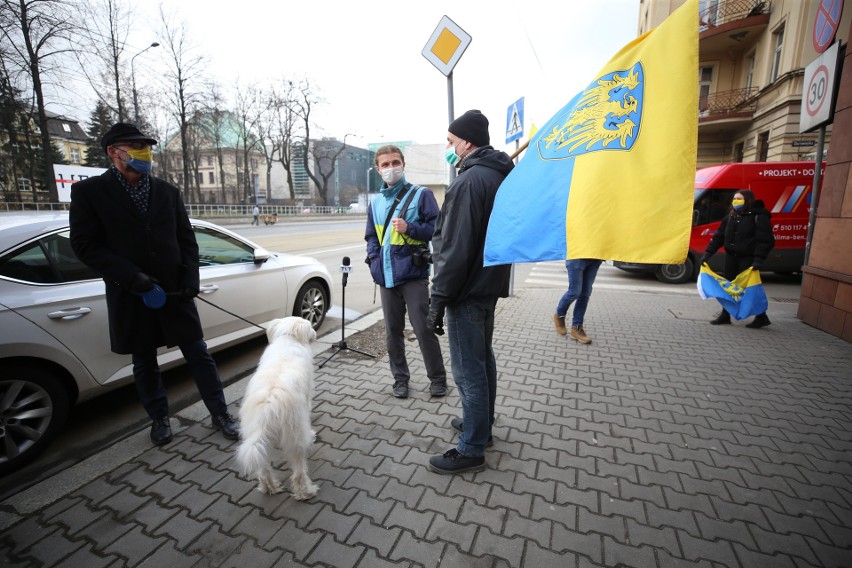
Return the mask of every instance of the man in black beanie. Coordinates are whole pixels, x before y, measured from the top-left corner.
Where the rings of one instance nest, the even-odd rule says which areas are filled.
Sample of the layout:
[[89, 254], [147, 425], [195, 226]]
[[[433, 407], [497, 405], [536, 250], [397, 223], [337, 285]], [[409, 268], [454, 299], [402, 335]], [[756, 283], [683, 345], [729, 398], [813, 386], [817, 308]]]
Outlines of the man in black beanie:
[[492, 343], [495, 307], [498, 298], [508, 296], [510, 265], [483, 267], [483, 259], [486, 230], [498, 188], [515, 164], [507, 154], [491, 147], [487, 119], [479, 110], [470, 110], [449, 124], [445, 159], [458, 170], [458, 175], [448, 188], [432, 241], [434, 274], [432, 280], [430, 313], [427, 323], [437, 334], [443, 334], [443, 321], [446, 314], [452, 370], [462, 404], [462, 417], [452, 419], [451, 426], [460, 432], [458, 445], [441, 455], [432, 456], [429, 461], [429, 469], [442, 475], [484, 470], [485, 466], [484, 449], [493, 443], [491, 429], [494, 422], [497, 385], [496, 363]]

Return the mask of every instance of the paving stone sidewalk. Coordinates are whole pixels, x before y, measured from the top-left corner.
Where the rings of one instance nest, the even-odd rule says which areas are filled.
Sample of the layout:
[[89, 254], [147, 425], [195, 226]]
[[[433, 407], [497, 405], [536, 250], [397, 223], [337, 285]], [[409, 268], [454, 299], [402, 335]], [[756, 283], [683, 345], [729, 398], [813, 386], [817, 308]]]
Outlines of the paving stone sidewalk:
[[[550, 315], [562, 291], [525, 289], [498, 304], [495, 341], [501, 375], [493, 447], [486, 452], [487, 470], [458, 476], [438, 476], [423, 467], [429, 456], [449, 449], [456, 440], [449, 421], [460, 413], [456, 389], [443, 399], [431, 399], [415, 343], [409, 344], [414, 380], [410, 399], [393, 399], [387, 361], [338, 356], [317, 372], [314, 417], [317, 442], [309, 463], [320, 493], [308, 502], [296, 502], [287, 492], [269, 497], [256, 491], [254, 482], [237, 477], [232, 444], [213, 429], [198, 404], [174, 417], [175, 441], [160, 448], [150, 447], [145, 430], [63, 473], [62, 484], [52, 479], [0, 503], [0, 566], [138, 567], [173, 568], [209, 566], [260, 568], [286, 566], [381, 567], [387, 566], [460, 567], [755, 567], [852, 566], [852, 345], [797, 321], [794, 306], [770, 303], [771, 327], [709, 326], [715, 306], [691, 296], [598, 290], [593, 295], [585, 326], [594, 343], [585, 346], [553, 333]], [[238, 382], [228, 397], [238, 401], [245, 381]]]

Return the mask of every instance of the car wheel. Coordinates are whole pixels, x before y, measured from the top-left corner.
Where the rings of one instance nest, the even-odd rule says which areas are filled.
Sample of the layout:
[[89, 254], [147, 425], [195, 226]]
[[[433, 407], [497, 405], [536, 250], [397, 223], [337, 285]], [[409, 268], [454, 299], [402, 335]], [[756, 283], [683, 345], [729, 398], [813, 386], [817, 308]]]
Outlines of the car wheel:
[[322, 323], [329, 308], [328, 303], [328, 295], [322, 284], [318, 281], [312, 280], [303, 285], [297, 295], [293, 315], [307, 320], [311, 323], [314, 330], [318, 330]]
[[664, 283], [675, 284], [684, 283], [688, 281], [693, 277], [694, 265], [691, 259], [687, 258], [684, 264], [667, 264], [661, 265], [655, 270], [655, 275], [658, 280]]
[[0, 475], [16, 470], [35, 458], [43, 451], [66, 422], [71, 406], [71, 400], [67, 391], [56, 377], [44, 370], [27, 366], [13, 366], [0, 369]]

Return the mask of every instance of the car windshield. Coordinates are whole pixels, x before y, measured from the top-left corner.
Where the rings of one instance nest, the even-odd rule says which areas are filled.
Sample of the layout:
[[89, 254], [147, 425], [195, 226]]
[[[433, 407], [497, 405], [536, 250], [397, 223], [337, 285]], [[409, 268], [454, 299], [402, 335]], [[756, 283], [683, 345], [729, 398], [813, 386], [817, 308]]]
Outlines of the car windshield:
[[734, 189], [726, 190], [719, 190], [695, 189], [694, 208], [696, 214], [694, 218], [695, 225], [703, 225], [721, 221], [728, 212], [733, 196], [738, 190]]

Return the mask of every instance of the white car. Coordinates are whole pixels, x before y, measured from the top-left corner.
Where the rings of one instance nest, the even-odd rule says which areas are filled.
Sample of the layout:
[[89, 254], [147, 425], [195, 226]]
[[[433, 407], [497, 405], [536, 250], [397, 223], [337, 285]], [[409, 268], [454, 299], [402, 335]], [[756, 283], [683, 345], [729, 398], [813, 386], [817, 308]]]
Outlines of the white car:
[[[36, 212], [30, 213], [0, 213], [0, 476], [20, 467], [40, 453], [62, 427], [73, 405], [107, 392], [110, 388], [133, 381], [130, 356], [111, 353], [103, 280], [77, 259], [70, 247], [68, 213]], [[251, 241], [207, 221], [191, 220], [200, 251], [200, 294], [196, 302], [204, 330], [204, 337], [211, 351], [220, 350], [264, 333], [260, 326], [273, 319], [293, 315], [310, 320], [315, 330], [321, 325], [332, 302], [332, 282], [327, 268], [314, 258], [269, 252]], [[163, 370], [185, 362], [178, 348], [161, 349], [158, 358]], [[201, 300], [210, 302], [252, 323], [240, 319]]]

